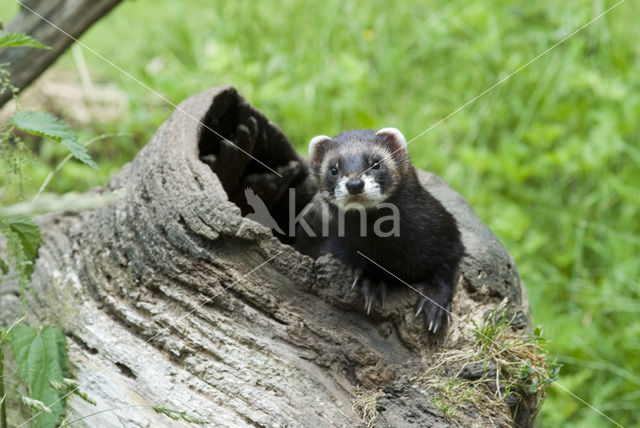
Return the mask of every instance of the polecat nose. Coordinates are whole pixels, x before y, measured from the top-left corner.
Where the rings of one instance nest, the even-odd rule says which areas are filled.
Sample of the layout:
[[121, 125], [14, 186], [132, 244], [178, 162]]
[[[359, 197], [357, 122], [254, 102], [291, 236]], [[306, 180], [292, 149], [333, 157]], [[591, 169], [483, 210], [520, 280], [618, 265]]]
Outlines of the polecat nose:
[[364, 182], [363, 180], [359, 178], [355, 178], [350, 180], [346, 182], [346, 187], [350, 194], [357, 194], [361, 193], [364, 188]]

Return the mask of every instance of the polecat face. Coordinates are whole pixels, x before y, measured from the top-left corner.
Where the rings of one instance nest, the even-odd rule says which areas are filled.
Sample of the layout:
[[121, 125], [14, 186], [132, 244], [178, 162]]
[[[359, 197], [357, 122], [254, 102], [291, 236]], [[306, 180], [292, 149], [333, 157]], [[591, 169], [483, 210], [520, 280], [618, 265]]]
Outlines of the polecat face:
[[387, 200], [396, 190], [408, 168], [411, 168], [404, 136], [396, 128], [385, 128], [376, 132], [371, 130], [354, 130], [344, 132], [332, 138], [325, 136], [314, 137], [310, 142], [309, 153], [312, 169], [318, 185], [321, 196], [329, 203], [346, 210], [364, 208], [371, 208]]

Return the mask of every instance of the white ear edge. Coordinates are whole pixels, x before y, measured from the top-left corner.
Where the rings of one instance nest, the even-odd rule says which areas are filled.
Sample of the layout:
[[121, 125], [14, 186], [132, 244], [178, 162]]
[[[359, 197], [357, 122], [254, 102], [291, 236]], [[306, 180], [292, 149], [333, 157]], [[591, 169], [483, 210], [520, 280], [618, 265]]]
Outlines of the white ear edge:
[[330, 140], [331, 140], [331, 138], [325, 135], [318, 135], [320, 136], [313, 137], [310, 142], [309, 145], [309, 157], [312, 158], [319, 145], [320, 144], [325, 141]]
[[407, 147], [407, 142], [403, 134], [397, 129], [392, 127], [387, 127], [389, 128], [383, 128], [377, 131], [375, 135], [385, 134], [393, 136], [396, 141], [403, 147]]

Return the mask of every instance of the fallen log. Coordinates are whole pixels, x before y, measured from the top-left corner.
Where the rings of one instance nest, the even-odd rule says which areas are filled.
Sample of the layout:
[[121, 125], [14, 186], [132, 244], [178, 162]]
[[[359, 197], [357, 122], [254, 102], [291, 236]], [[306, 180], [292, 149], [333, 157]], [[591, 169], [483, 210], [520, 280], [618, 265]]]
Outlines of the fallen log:
[[[211, 426], [375, 426], [530, 426], [538, 406], [536, 393], [499, 401], [487, 391], [479, 403], [462, 399], [456, 415], [448, 414], [439, 399], [441, 393], [426, 376], [434, 366], [473, 380], [496, 365], [455, 367], [446, 361], [447, 350], [470, 355], [474, 354], [474, 323], [479, 324], [504, 301], [515, 333], [532, 329], [528, 297], [511, 256], [460, 195], [432, 173], [419, 172], [423, 185], [453, 213], [460, 224], [466, 251], [448, 330], [429, 336], [421, 322], [410, 314], [417, 296], [409, 289], [391, 291], [384, 308], [376, 307], [368, 317], [362, 309], [362, 298], [352, 289], [349, 269], [327, 254], [315, 259], [295, 251], [290, 238], [275, 236], [270, 229], [246, 217], [251, 211], [243, 194], [248, 185], [262, 199], [282, 230], [288, 230], [290, 204], [298, 213], [314, 194], [305, 158], [298, 155], [282, 132], [229, 86], [205, 90], [183, 101], [136, 157], [106, 187], [94, 189], [92, 193], [126, 192], [126, 196], [111, 205], [89, 210], [51, 214], [36, 218], [44, 234], [27, 300], [27, 320], [34, 325], [58, 325], [67, 334], [72, 371], [84, 391], [97, 402], [96, 408], [76, 397], [67, 402], [70, 419], [105, 409], [119, 409], [91, 416], [88, 426], [169, 426], [169, 421], [149, 408], [126, 406], [161, 404], [208, 420]], [[3, 319], [16, 310], [18, 298], [4, 286]]]

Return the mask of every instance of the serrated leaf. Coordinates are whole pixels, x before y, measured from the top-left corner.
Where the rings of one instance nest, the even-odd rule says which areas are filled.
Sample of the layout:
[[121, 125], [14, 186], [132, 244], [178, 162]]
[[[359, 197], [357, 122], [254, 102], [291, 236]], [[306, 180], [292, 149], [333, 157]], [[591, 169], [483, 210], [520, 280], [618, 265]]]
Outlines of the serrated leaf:
[[75, 158], [88, 165], [96, 169], [99, 167], [92, 159], [90, 155], [86, 149], [84, 145], [76, 141], [67, 139], [62, 141], [62, 143], [71, 153]]
[[25, 281], [28, 281], [33, 271], [33, 263], [41, 237], [41, 233], [39, 227], [28, 216], [22, 215], [16, 216], [0, 217], [0, 231], [5, 237], [7, 244], [7, 253], [9, 261], [20, 274]]
[[63, 382], [64, 378], [69, 376], [66, 341], [63, 331], [56, 327], [45, 326], [39, 333], [32, 326], [20, 325], [13, 329], [10, 336], [10, 341], [18, 368], [18, 373], [27, 386], [30, 397], [41, 402], [50, 409], [52, 413], [47, 413], [34, 411], [33, 428], [56, 426], [64, 414], [65, 401], [62, 397], [66, 393], [53, 389], [48, 381]]
[[23, 33], [10, 32], [2, 35], [0, 35], [0, 48], [7, 47], [31, 47], [49, 49], [49, 47], [40, 42], [28, 35]]
[[22, 130], [31, 134], [44, 137], [49, 138], [62, 143], [71, 153], [75, 158], [88, 165], [94, 168], [98, 168], [97, 164], [92, 160], [84, 145], [78, 142], [78, 137], [65, 122], [58, 118], [47, 113], [34, 111], [22, 111], [15, 114], [12, 121], [13, 125]]
[[77, 141], [77, 136], [64, 121], [54, 116], [44, 112], [32, 111], [21, 111], [15, 113], [12, 121], [15, 126], [24, 131], [32, 134], [52, 139], [59, 142], [67, 140]]

